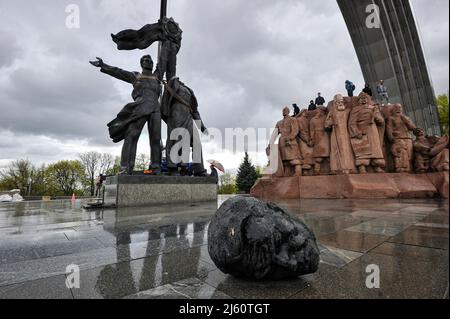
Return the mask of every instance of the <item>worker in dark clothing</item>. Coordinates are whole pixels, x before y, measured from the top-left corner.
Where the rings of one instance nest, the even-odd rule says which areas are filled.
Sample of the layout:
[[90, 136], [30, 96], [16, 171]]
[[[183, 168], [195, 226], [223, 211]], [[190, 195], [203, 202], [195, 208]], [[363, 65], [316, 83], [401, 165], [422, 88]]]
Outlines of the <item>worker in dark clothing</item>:
[[313, 99], [312, 101], [311, 99], [310, 104], [308, 107], [308, 111], [312, 111], [316, 110], [317, 107]]
[[214, 165], [212, 165], [210, 166], [211, 172], [210, 176], [213, 177], [218, 178], [218, 172]]
[[354, 92], [356, 88], [356, 87], [351, 81], [347, 80], [346, 79], [345, 86], [345, 87], [347, 91], [349, 97], [353, 97], [354, 96]]
[[325, 102], [325, 99], [322, 97], [320, 92], [319, 91], [318, 96], [315, 101], [316, 106], [324, 106]]
[[293, 117], [296, 117], [300, 112], [300, 108], [296, 105], [298, 104], [293, 104], [294, 114], [293, 112]]
[[371, 89], [369, 84], [367, 83], [366, 82], [364, 89], [361, 91], [363, 92], [370, 96], [371, 98], [373, 95], [372, 89]]

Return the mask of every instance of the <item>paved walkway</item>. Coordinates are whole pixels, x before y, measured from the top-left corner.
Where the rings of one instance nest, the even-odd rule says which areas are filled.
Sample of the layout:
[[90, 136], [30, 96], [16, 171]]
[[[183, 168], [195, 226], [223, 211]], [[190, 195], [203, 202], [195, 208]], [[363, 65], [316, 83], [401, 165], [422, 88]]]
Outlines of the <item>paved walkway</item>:
[[[149, 208], [85, 211], [77, 201], [74, 208], [70, 201], [34, 202], [11, 204], [0, 204], [0, 298], [394, 298], [448, 298], [449, 234], [448, 201], [432, 200], [304, 200], [278, 203], [292, 214], [302, 219], [312, 228], [320, 242], [322, 261], [318, 273], [294, 280], [271, 282], [249, 282], [236, 279], [221, 273], [210, 260], [207, 250], [207, 225], [217, 206], [217, 202], [188, 206], [173, 205]], [[72, 263], [81, 267], [80, 288], [66, 289], [66, 267]], [[367, 270], [368, 265], [376, 265], [380, 270], [380, 289], [366, 288]], [[219, 204], [226, 198], [221, 196]]]

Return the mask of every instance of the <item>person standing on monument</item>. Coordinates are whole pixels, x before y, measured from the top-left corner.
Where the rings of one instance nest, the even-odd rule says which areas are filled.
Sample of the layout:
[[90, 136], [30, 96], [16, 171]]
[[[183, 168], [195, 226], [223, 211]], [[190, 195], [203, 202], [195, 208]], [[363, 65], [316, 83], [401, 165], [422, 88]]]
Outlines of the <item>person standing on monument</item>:
[[312, 111], [316, 110], [317, 107], [314, 101], [315, 100], [311, 100], [309, 105], [308, 107], [308, 111]]
[[297, 104], [293, 104], [293, 106], [294, 112], [293, 117], [298, 117], [296, 116], [300, 114], [300, 109]]
[[363, 92], [370, 96], [371, 98], [373, 95], [373, 93], [371, 88], [369, 84], [367, 83], [366, 82], [364, 89], [361, 91]]
[[105, 64], [101, 58], [90, 62], [94, 66], [100, 68], [101, 72], [133, 85], [133, 90], [132, 95], [134, 102], [127, 104], [120, 112], [114, 120], [108, 123], [109, 133], [112, 140], [116, 143], [124, 141], [121, 157], [121, 169], [120, 174], [132, 174], [134, 169], [137, 149], [137, 144], [143, 128], [147, 123], [149, 132], [151, 153], [151, 170], [156, 174], [161, 173], [161, 159], [162, 155], [161, 144], [161, 118], [159, 98], [162, 92], [160, 83], [163, 77], [163, 73], [158, 64], [155, 71], [153, 71], [153, 61], [150, 55], [146, 55], [141, 58], [140, 64], [142, 68], [142, 72], [131, 72]]
[[387, 105], [389, 102], [389, 98], [388, 89], [386, 85], [384, 85], [384, 80], [381, 80], [378, 85], [377, 88], [377, 92], [380, 100], [383, 105], [385, 101]]
[[317, 97], [315, 101], [316, 106], [324, 106], [325, 102], [326, 102], [324, 98], [322, 97], [320, 92], [319, 92]]
[[[189, 165], [190, 151], [192, 147], [193, 169], [194, 176], [207, 176], [207, 172], [204, 166], [200, 138], [197, 128], [201, 130], [201, 132], [206, 134], [207, 130], [201, 118], [198, 108], [198, 103], [196, 98], [194, 92], [177, 77], [174, 77], [168, 81], [162, 100], [161, 112], [163, 120], [167, 123], [167, 135], [166, 150], [169, 173], [176, 174], [177, 168], [179, 163], [182, 167]], [[184, 145], [182, 138], [189, 138], [187, 147], [182, 147], [175, 153], [172, 148], [181, 142], [180, 146]], [[177, 133], [179, 129], [183, 130], [186, 136], [182, 136]]]
[[346, 80], [345, 84], [345, 88], [347, 92], [349, 97], [353, 97], [354, 96], [354, 92], [356, 88], [356, 87], [351, 81], [347, 80]]
[[367, 173], [367, 167], [372, 166], [376, 173], [384, 173], [384, 168], [386, 165], [382, 148], [378, 127], [384, 127], [385, 121], [379, 109], [373, 105], [370, 104], [370, 98], [366, 93], [361, 93], [358, 98], [358, 104], [351, 109], [348, 125], [350, 138], [358, 169], [360, 174], [364, 174]]

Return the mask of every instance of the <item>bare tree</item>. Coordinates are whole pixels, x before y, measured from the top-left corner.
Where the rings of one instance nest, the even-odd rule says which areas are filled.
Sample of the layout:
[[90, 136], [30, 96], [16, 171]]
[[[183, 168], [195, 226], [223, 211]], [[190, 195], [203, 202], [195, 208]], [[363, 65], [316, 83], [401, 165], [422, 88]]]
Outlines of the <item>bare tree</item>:
[[102, 155], [100, 153], [96, 152], [88, 152], [86, 153], [80, 154], [79, 157], [85, 171], [87, 179], [89, 185], [89, 189], [91, 196], [94, 196], [95, 192], [95, 175], [97, 172], [99, 168], [101, 160]]
[[103, 153], [100, 160], [99, 171], [100, 174], [105, 174], [114, 166], [115, 162], [115, 157], [112, 155], [108, 153]]
[[86, 177], [89, 187], [89, 191], [92, 197], [95, 193], [95, 181], [96, 177], [100, 174], [104, 174], [110, 170], [114, 164], [115, 158], [111, 154], [105, 153], [102, 154], [98, 152], [88, 152], [79, 155], [80, 160], [84, 168], [86, 173]]

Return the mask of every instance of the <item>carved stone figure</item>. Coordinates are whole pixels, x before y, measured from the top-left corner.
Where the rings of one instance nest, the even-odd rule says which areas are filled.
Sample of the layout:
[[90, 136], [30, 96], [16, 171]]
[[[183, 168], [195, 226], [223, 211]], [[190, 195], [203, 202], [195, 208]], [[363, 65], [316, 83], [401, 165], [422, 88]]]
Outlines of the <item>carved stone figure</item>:
[[394, 158], [395, 169], [397, 173], [410, 172], [411, 170], [411, 163], [413, 155], [413, 142], [410, 133], [417, 128], [410, 118], [404, 115], [402, 106], [399, 104], [395, 104], [392, 108], [390, 116], [387, 118], [386, 127], [386, 132], [388, 140], [392, 143], [391, 152]]
[[314, 169], [314, 173], [318, 176], [321, 172], [321, 165], [325, 160], [329, 158], [330, 154], [330, 138], [329, 134], [325, 129], [325, 122], [327, 117], [326, 112], [326, 108], [322, 106], [317, 108], [317, 112], [315, 116], [311, 119], [310, 124], [310, 129], [311, 139], [313, 142], [313, 155], [315, 162]]
[[360, 174], [367, 173], [367, 167], [372, 166], [377, 173], [383, 173], [386, 164], [383, 153], [382, 144], [377, 126], [381, 127], [385, 125], [384, 119], [378, 107], [370, 105], [370, 99], [368, 95], [364, 93], [361, 93], [358, 98], [358, 104], [351, 109], [349, 120], [349, 132], [354, 155], [356, 159], [356, 165], [358, 168]]
[[431, 163], [431, 170], [439, 172], [445, 171], [449, 172], [449, 135], [445, 135], [439, 138], [438, 139], [431, 149], [430, 156], [432, 156]]
[[348, 121], [351, 109], [347, 107], [344, 102], [344, 97], [341, 95], [336, 95], [324, 125], [327, 129], [331, 129], [330, 148], [330, 166], [331, 174], [348, 174], [356, 172], [356, 167], [348, 130]]
[[299, 136], [298, 134], [299, 139], [300, 151], [302, 158], [302, 171], [310, 171], [315, 163], [313, 155], [313, 142], [310, 135], [310, 122], [308, 116], [308, 110], [303, 110], [297, 118], [297, 122], [299, 127]]
[[223, 272], [237, 277], [256, 280], [269, 279], [295, 278], [299, 276], [316, 272], [318, 268], [320, 259], [320, 252], [317, 245], [315, 236], [303, 222], [290, 216], [275, 204], [262, 202], [254, 198], [239, 196], [228, 200], [220, 207], [211, 221], [208, 231], [208, 250], [211, 258], [218, 268]]
[[90, 62], [93, 65], [100, 68], [101, 72], [133, 85], [133, 90], [132, 95], [134, 102], [127, 104], [120, 112], [115, 119], [108, 124], [110, 136], [116, 144], [124, 139], [121, 157], [121, 174], [132, 174], [134, 168], [138, 141], [143, 128], [147, 124], [150, 138], [151, 158], [151, 167], [156, 173], [160, 173], [161, 157], [161, 118], [159, 98], [161, 94], [161, 86], [160, 82], [163, 75], [158, 67], [153, 73], [153, 62], [150, 55], [146, 55], [141, 58], [142, 73], [127, 71], [105, 64], [101, 58]]
[[285, 107], [283, 110], [284, 119], [277, 123], [276, 128], [281, 136], [280, 135], [279, 146], [284, 167], [288, 173], [290, 166], [294, 167], [296, 177], [301, 175], [301, 157], [299, 147], [297, 141], [297, 136], [299, 131], [297, 121], [296, 119], [289, 116], [290, 111], [288, 107]]
[[414, 155], [415, 159], [414, 166], [416, 173], [426, 173], [430, 171], [449, 171], [449, 136], [447, 135], [440, 138], [433, 136], [426, 136], [423, 129], [419, 128], [414, 131], [416, 138], [413, 144], [415, 154]]
[[431, 167], [430, 163], [431, 157], [430, 153], [432, 145], [432, 142], [426, 137], [423, 129], [419, 128], [414, 133], [417, 139], [413, 142], [414, 156], [414, 168], [416, 173], [425, 173], [429, 171]]
[[[207, 130], [202, 120], [198, 110], [198, 103], [195, 95], [193, 91], [176, 77], [168, 81], [163, 97], [161, 110], [162, 116], [167, 125], [167, 137], [166, 150], [169, 173], [173, 174], [177, 174], [179, 164], [183, 167], [187, 168], [190, 160], [190, 152], [183, 153], [182, 140], [182, 138], [189, 138], [189, 147], [193, 149], [193, 171], [195, 176], [206, 176], [207, 171], [204, 167], [200, 138], [197, 129], [197, 124], [202, 133], [206, 133]], [[174, 161], [172, 150], [177, 143], [181, 146], [175, 153], [180, 158]], [[179, 135], [178, 132], [189, 135], [187, 136]], [[178, 129], [184, 129], [183, 133]], [[196, 126], [193, 125], [196, 120]], [[173, 132], [176, 136], [172, 136]], [[176, 140], [171, 139], [176, 137]]]

